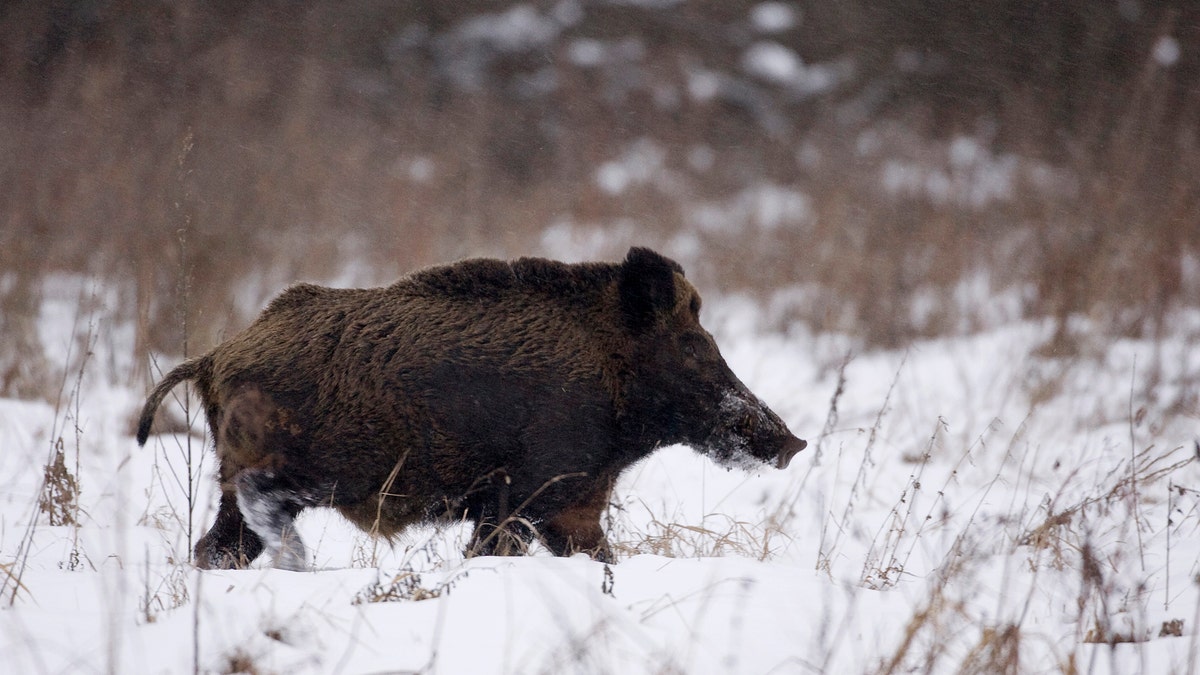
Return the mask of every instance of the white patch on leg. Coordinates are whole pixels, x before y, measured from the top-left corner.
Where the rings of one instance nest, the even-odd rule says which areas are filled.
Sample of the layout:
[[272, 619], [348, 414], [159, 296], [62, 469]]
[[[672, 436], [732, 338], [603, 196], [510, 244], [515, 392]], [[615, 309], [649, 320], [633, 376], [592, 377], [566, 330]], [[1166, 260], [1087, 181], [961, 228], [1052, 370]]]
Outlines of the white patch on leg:
[[249, 481], [239, 481], [237, 492], [237, 503], [247, 526], [259, 536], [274, 567], [292, 571], [304, 571], [308, 570], [307, 555], [303, 542], [293, 526], [293, 518], [287, 513], [278, 497], [265, 494], [249, 485]]

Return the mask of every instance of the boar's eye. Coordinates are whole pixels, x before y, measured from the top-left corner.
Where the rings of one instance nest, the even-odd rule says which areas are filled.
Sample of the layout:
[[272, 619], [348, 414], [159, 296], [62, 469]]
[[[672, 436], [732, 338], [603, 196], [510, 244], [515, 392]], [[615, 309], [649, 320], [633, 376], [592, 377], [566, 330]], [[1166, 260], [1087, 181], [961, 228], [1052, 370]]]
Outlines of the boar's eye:
[[704, 352], [705, 340], [699, 335], [692, 333], [687, 333], [682, 338], [682, 350], [689, 358], [697, 358], [700, 354]]
[[689, 307], [691, 312], [694, 316], [698, 318], [701, 307], [701, 301], [698, 295], [693, 295], [690, 301]]

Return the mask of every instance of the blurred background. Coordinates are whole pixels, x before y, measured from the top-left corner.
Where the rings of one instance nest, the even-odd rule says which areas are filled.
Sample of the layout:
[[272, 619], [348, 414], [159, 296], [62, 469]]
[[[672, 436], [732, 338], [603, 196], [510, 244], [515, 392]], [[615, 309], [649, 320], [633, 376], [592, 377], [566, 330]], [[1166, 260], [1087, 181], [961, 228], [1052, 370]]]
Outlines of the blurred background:
[[0, 396], [46, 396], [65, 367], [46, 358], [35, 324], [48, 287], [67, 277], [100, 283], [132, 333], [134, 355], [200, 353], [247, 323], [267, 299], [297, 279], [340, 285], [380, 285], [420, 266], [469, 256], [619, 258], [630, 244], [651, 245], [680, 260], [703, 292], [761, 304], [766, 329], [848, 333], [864, 348], [896, 348], [926, 337], [969, 333], [1016, 320], [1052, 323], [1047, 354], [1075, 355], [1084, 336], [1154, 337], [1179, 309], [1200, 305], [1200, 7], [1193, 0], [974, 0], [858, 0], [786, 2], [723, 0], [558, 0], [553, 2], [74, 0], [0, 5]]

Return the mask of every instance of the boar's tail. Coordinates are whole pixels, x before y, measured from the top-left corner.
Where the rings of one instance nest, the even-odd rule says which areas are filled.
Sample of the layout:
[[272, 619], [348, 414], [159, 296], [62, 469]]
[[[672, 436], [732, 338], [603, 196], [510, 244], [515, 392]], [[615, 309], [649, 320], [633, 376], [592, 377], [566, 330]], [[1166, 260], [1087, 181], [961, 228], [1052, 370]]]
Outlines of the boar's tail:
[[170, 390], [179, 383], [186, 380], [194, 380], [204, 372], [211, 368], [211, 359], [207, 356], [187, 360], [166, 374], [149, 395], [141, 413], [136, 436], [139, 446], [144, 445], [149, 435], [156, 411], [162, 401]]

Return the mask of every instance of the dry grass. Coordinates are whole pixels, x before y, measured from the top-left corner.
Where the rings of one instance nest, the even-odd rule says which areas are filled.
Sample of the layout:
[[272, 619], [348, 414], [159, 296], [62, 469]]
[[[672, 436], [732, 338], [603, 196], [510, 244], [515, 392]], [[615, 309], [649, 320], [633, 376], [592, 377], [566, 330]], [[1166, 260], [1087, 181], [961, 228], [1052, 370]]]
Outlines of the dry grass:
[[224, 656], [218, 671], [221, 675], [266, 675], [274, 671], [263, 670], [254, 655], [242, 648], [238, 648]]
[[61, 437], [55, 444], [53, 459], [44, 467], [43, 488], [38, 500], [38, 511], [46, 517], [47, 524], [54, 526], [79, 524], [76, 518], [78, 511], [78, 482], [66, 465]]
[[[806, 288], [804, 301], [783, 308], [777, 320], [858, 335], [865, 345], [900, 346], [918, 337], [977, 329], [989, 316], [961, 286], [982, 274], [993, 290], [1013, 289], [1026, 315], [1052, 317], [1060, 327], [1048, 348], [1062, 354], [1077, 348], [1070, 319], [1087, 316], [1115, 335], [1156, 334], [1176, 307], [1200, 296], [1200, 280], [1187, 270], [1200, 258], [1200, 140], [1194, 129], [1200, 62], [1188, 49], [1169, 68], [1156, 62], [1153, 48], [1164, 35], [1184, 43], [1200, 24], [1190, 3], [1168, 2], [1126, 25], [1113, 7], [1072, 0], [1034, 23], [1006, 2], [938, 3], [939, 11], [914, 11], [909, 0], [874, 3], [804, 3], [804, 21], [776, 38], [811, 63], [853, 61], [857, 75], [826, 93], [802, 98], [738, 73], [743, 45], [725, 31], [745, 17], [753, 2], [686, 5], [668, 11], [596, 6], [550, 46], [494, 58], [479, 88], [457, 85], [440, 46], [414, 25], [448, 36], [462, 19], [497, 7], [482, 3], [404, 5], [357, 0], [334, 9], [315, 5], [286, 19], [259, 2], [232, 15], [197, 2], [86, 11], [48, 5], [7, 8], [0, 36], [0, 80], [13, 95], [0, 104], [0, 205], [0, 333], [13, 348], [0, 357], [0, 393], [45, 396], [50, 375], [33, 328], [42, 277], [51, 272], [94, 274], [120, 288], [126, 318], [138, 322], [136, 354], [180, 352], [185, 325], [195, 352], [243, 325], [268, 297], [293, 280], [381, 283], [418, 266], [468, 255], [520, 255], [540, 251], [545, 228], [559, 222], [610, 233], [603, 255], [635, 241], [678, 249], [705, 289], [746, 290], [768, 297], [781, 286]], [[640, 65], [616, 68], [575, 66], [566, 56], [571, 39], [620, 39], [640, 35]], [[656, 149], [647, 178], [614, 195], [597, 184], [597, 168], [649, 142]], [[698, 72], [740, 77], [738, 87], [709, 98], [689, 96]], [[522, 93], [539, 72], [552, 73], [556, 86], [537, 96]], [[1009, 188], [987, 199], [972, 198], [998, 170]], [[977, 40], [981, 27], [1019, 30], [1020, 40]], [[726, 214], [726, 227], [697, 226], [704, 208]], [[1086, 42], [1064, 39], [1052, 26], [1095, 31]], [[884, 175], [904, 166], [900, 189], [886, 189]]]
[[877, 669], [877, 675], [890, 675], [897, 672], [906, 672], [913, 666], [905, 665], [910, 659], [921, 664], [920, 669], [929, 672], [940, 659], [945, 656], [946, 642], [929, 638], [946, 634], [954, 623], [962, 621], [966, 616], [960, 603], [948, 597], [946, 589], [951, 580], [957, 580], [964, 572], [964, 566], [968, 559], [964, 557], [950, 557], [951, 564], [939, 574], [924, 604], [916, 608], [906, 624], [899, 644], [895, 650]]
[[368, 603], [375, 603], [409, 601], [414, 602], [438, 598], [450, 593], [456, 584], [468, 576], [465, 571], [430, 586], [424, 582], [421, 574], [410, 569], [400, 569], [386, 581], [378, 577], [373, 583], [362, 589], [355, 595], [351, 602], [356, 605]]
[[189, 566], [176, 563], [171, 565], [166, 574], [155, 583], [151, 583], [150, 574], [151, 567], [147, 559], [143, 593], [139, 598], [140, 620], [147, 624], [156, 622], [160, 614], [169, 613], [173, 610], [186, 606], [192, 599], [188, 584], [188, 576], [193, 572]]
[[662, 521], [654, 517], [644, 528], [634, 532], [626, 532], [612, 544], [613, 551], [623, 556], [647, 554], [669, 557], [692, 558], [730, 555], [759, 560], [771, 559], [788, 538], [778, 522], [749, 522], [730, 518], [721, 514], [712, 514], [701, 521], [702, 525]]

